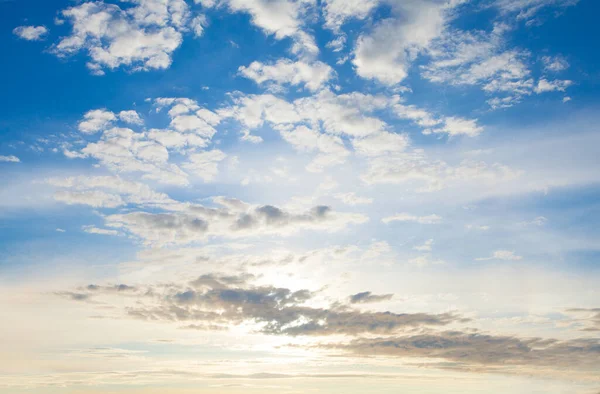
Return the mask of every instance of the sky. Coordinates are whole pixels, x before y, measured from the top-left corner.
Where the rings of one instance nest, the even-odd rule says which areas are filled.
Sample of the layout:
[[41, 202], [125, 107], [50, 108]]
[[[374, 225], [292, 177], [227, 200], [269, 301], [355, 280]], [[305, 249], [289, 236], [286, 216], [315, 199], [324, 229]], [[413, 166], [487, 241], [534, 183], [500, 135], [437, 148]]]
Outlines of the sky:
[[599, 1], [586, 0], [0, 0], [0, 20], [0, 214], [0, 393], [72, 394], [411, 393], [493, 393], [600, 394], [600, 129]]

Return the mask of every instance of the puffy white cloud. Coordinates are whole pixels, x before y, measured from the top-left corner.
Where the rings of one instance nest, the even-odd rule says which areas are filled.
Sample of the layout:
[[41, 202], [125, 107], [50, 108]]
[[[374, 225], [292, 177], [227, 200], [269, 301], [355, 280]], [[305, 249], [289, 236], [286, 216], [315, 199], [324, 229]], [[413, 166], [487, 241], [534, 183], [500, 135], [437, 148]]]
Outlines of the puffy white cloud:
[[549, 81], [543, 78], [538, 81], [538, 83], [535, 87], [534, 91], [538, 94], [548, 92], [558, 91], [565, 92], [567, 88], [571, 86], [573, 82], [569, 80], [555, 80]]
[[138, 112], [132, 110], [122, 111], [117, 114], [104, 109], [88, 111], [78, 126], [80, 131], [87, 135], [103, 131], [99, 140], [90, 142], [78, 151], [70, 150], [70, 145], [62, 150], [68, 158], [78, 158], [93, 157], [110, 170], [119, 173], [142, 173], [144, 178], [170, 184], [188, 185], [188, 174], [181, 169], [178, 164], [171, 162], [170, 151], [176, 150], [179, 155], [189, 157], [185, 163], [186, 169], [207, 180], [213, 179], [216, 174], [216, 162], [221, 161], [213, 154], [219, 151], [202, 152], [197, 149], [207, 147], [216, 132], [215, 126], [220, 123], [221, 118], [218, 114], [200, 106], [196, 101], [185, 98], [158, 98], [152, 102], [158, 111], [168, 107], [169, 128], [137, 131], [127, 127], [114, 127], [114, 123], [118, 121], [139, 126], [143, 125], [144, 121]]
[[293, 86], [301, 85], [312, 91], [316, 91], [325, 85], [335, 74], [332, 68], [323, 62], [317, 61], [310, 63], [303, 61], [294, 62], [288, 59], [281, 59], [273, 64], [265, 64], [257, 61], [253, 62], [247, 67], [241, 66], [238, 71], [245, 77], [253, 80], [258, 84], [292, 85]]
[[372, 32], [360, 36], [355, 47], [353, 63], [359, 76], [370, 79], [375, 79], [384, 84], [393, 85], [401, 82], [407, 77], [409, 68], [416, 56], [430, 45], [431, 41], [441, 34], [447, 20], [447, 12], [458, 2], [445, 0], [406, 0], [402, 1], [389, 1], [393, 16], [377, 22]]
[[91, 110], [86, 113], [83, 120], [79, 122], [78, 128], [81, 132], [89, 134], [97, 132], [109, 126], [113, 122], [117, 120], [117, 118], [113, 112], [102, 109], [96, 110]]
[[17, 156], [11, 155], [8, 156], [4, 155], [0, 155], [0, 162], [6, 162], [19, 163], [20, 161], [20, 160]]
[[82, 149], [81, 153], [99, 160], [104, 166], [116, 172], [133, 173], [137, 172], [142, 173], [144, 178], [156, 180], [165, 183], [184, 185], [188, 183], [186, 174], [176, 165], [168, 162], [169, 154], [164, 146], [154, 141], [147, 139], [144, 133], [139, 133], [127, 128], [112, 128], [104, 131], [100, 140], [88, 144]]
[[263, 30], [268, 34], [272, 34], [278, 39], [290, 38], [295, 42], [291, 50], [295, 53], [306, 55], [314, 55], [319, 51], [313, 37], [303, 30], [304, 21], [306, 16], [316, 4], [315, 0], [217, 0], [213, 1], [202, 1], [203, 5], [207, 7], [220, 6], [226, 6], [231, 12], [241, 12], [248, 13], [251, 17], [252, 23]]
[[496, 260], [515, 261], [522, 260], [522, 256], [516, 255], [514, 251], [504, 250], [497, 250], [493, 252], [493, 253], [490, 257], [480, 258], [478, 258], [474, 259], [477, 261]]
[[20, 26], [13, 29], [13, 34], [17, 35], [19, 38], [24, 39], [30, 41], [37, 41], [43, 39], [48, 33], [48, 29], [44, 26]]
[[118, 116], [120, 120], [126, 123], [132, 124], [139, 125], [143, 124], [143, 121], [138, 113], [134, 110], [126, 110], [128, 111], [123, 111], [119, 112]]
[[[131, 0], [132, 7], [121, 8], [117, 5], [96, 1], [85, 2], [63, 10], [62, 15], [72, 26], [72, 32], [52, 47], [52, 52], [59, 56], [63, 57], [85, 50], [90, 58], [87, 66], [94, 74], [103, 75], [106, 68], [113, 69], [124, 66], [133, 71], [156, 69], [164, 69], [170, 66], [172, 53], [181, 45], [184, 32], [188, 31], [190, 16], [189, 8], [185, 0]], [[198, 20], [191, 25], [197, 35]]]
[[429, 49], [431, 61], [422, 67], [422, 75], [433, 82], [457, 85], [472, 85], [481, 87], [486, 93], [493, 96], [490, 103], [493, 108], [507, 107], [521, 101], [522, 97], [530, 95], [533, 89], [533, 81], [529, 67], [529, 53], [521, 50], [507, 48], [505, 35], [511, 30], [508, 26], [502, 23], [496, 23], [490, 32], [450, 30], [444, 35], [433, 42]]
[[382, 222], [387, 224], [388, 223], [397, 221], [404, 222], [413, 222], [421, 224], [436, 224], [441, 223], [442, 217], [434, 214], [423, 216], [417, 216], [412, 214], [406, 213], [400, 213], [395, 215], [383, 218]]
[[369, 14], [381, 1], [379, 0], [325, 0], [324, 3], [323, 12], [325, 19], [325, 26], [337, 33], [343, 23], [350, 19], [365, 19]]

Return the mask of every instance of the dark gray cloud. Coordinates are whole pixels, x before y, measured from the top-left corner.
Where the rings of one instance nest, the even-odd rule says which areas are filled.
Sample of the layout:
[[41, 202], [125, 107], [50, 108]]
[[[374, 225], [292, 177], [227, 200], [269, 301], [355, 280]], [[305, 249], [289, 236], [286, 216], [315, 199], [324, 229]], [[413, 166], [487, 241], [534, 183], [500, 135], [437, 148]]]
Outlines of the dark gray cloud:
[[418, 313], [403, 313], [358, 311], [348, 305], [336, 303], [328, 308], [318, 308], [305, 305], [315, 294], [307, 290], [293, 291], [289, 289], [271, 286], [258, 286], [250, 284], [254, 277], [247, 274], [232, 276], [210, 274], [201, 276], [183, 286], [169, 284], [159, 287], [140, 289], [128, 286], [132, 290], [124, 293], [115, 286], [88, 286], [88, 296], [102, 292], [130, 297], [132, 293], [140, 297], [140, 301], [125, 310], [128, 316], [144, 320], [186, 322], [188, 327], [195, 326], [202, 329], [219, 328], [250, 321], [263, 324], [262, 332], [267, 334], [296, 336], [303, 335], [321, 336], [334, 334], [357, 335], [366, 333], [381, 334], [391, 334], [407, 329], [424, 326], [444, 326], [454, 322], [461, 322], [465, 320], [451, 313], [436, 314]]
[[266, 234], [283, 235], [295, 232], [302, 229], [309, 229], [327, 231], [336, 231], [353, 223], [357, 224], [365, 222], [369, 219], [362, 214], [352, 213], [334, 212], [329, 206], [316, 206], [304, 212], [299, 213], [288, 211], [272, 205], [251, 206], [240, 201], [235, 201], [219, 198], [214, 201], [224, 206], [217, 208], [211, 208], [193, 204], [179, 206], [177, 211], [159, 213], [141, 212], [136, 212], [108, 215], [105, 219], [108, 227], [124, 230], [142, 239], [148, 243], [159, 244], [183, 244], [203, 240], [210, 236], [239, 237]]
[[501, 366], [505, 367], [516, 366], [551, 366], [572, 368], [580, 371], [593, 370], [600, 370], [600, 339], [580, 339], [561, 341], [553, 339], [531, 338], [520, 338], [509, 336], [498, 336], [452, 331], [441, 332], [399, 337], [365, 338], [356, 339], [346, 344], [325, 345], [325, 347], [344, 350], [357, 355], [375, 356], [413, 357], [439, 359], [453, 362], [455, 367], [460, 365]]
[[369, 291], [364, 291], [366, 292], [361, 292], [353, 295], [349, 297], [350, 303], [354, 304], [361, 303], [371, 303], [390, 300], [393, 296], [393, 294], [385, 294], [379, 295], [373, 294]]
[[567, 313], [573, 314], [577, 316], [577, 321], [583, 325], [580, 331], [584, 331], [593, 332], [600, 331], [600, 308], [571, 308], [566, 310]]

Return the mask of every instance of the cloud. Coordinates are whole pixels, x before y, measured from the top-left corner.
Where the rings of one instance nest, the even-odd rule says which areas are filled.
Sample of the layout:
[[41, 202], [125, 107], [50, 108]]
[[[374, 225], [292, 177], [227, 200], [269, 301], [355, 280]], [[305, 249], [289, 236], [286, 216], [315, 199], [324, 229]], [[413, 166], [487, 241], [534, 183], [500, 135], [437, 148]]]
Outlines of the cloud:
[[508, 14], [516, 14], [517, 20], [524, 20], [529, 24], [535, 23], [536, 21], [535, 15], [545, 8], [549, 7], [564, 8], [576, 5], [580, 0], [495, 0], [494, 5], [502, 12]]
[[182, 165], [187, 171], [194, 174], [207, 181], [213, 180], [218, 173], [218, 164], [228, 156], [218, 149], [214, 149], [214, 150], [195, 153], [188, 156], [188, 161]]
[[115, 127], [104, 131], [99, 141], [89, 143], [81, 150], [82, 154], [97, 159], [106, 167], [115, 172], [130, 173], [143, 173], [143, 178], [156, 180], [164, 183], [184, 185], [188, 183], [187, 176], [178, 166], [169, 162], [169, 154], [167, 148], [156, 142], [148, 139], [145, 133], [139, 133], [127, 128], [119, 128]]
[[[145, 243], [161, 245], [172, 244], [183, 244], [204, 241], [209, 237], [217, 236], [238, 238], [265, 235], [278, 235], [283, 236], [307, 229], [331, 232], [338, 231], [352, 224], [361, 224], [369, 219], [361, 214], [334, 212], [329, 206], [316, 206], [307, 211], [299, 213], [288, 211], [273, 205], [249, 205], [238, 200], [215, 198], [215, 202], [222, 206], [218, 208], [209, 208], [199, 205], [188, 204], [185, 208], [176, 207], [177, 211], [161, 213], [137, 212], [109, 215], [104, 218], [108, 227], [125, 230], [142, 239]], [[235, 201], [235, 205], [230, 204]]]
[[54, 199], [70, 204], [83, 204], [95, 207], [116, 207], [128, 204], [132, 204], [156, 207], [165, 207], [174, 206], [179, 203], [169, 198], [166, 194], [153, 191], [148, 185], [138, 182], [129, 181], [118, 176], [76, 176], [78, 177], [56, 178], [50, 178], [45, 181], [50, 185], [62, 189], [55, 194]]
[[251, 16], [251, 20], [254, 25], [262, 29], [265, 33], [274, 35], [276, 39], [281, 40], [285, 38], [289, 38], [293, 40], [292, 52], [298, 54], [312, 56], [318, 53], [319, 51], [313, 37], [303, 30], [303, 26], [306, 16], [317, 3], [313, 0], [305, 0], [301, 1], [287, 0], [282, 0], [275, 2], [268, 0], [217, 0], [213, 1], [201, 1], [206, 7], [221, 6], [225, 6], [232, 12], [242, 12], [247, 13]]
[[425, 216], [418, 216], [406, 213], [402, 213], [387, 217], [381, 220], [385, 224], [396, 221], [407, 222], [413, 222], [421, 224], [436, 224], [441, 223], [442, 217], [434, 214]]
[[383, 84], [392, 85], [402, 82], [407, 76], [412, 61], [429, 46], [431, 42], [441, 34], [447, 21], [449, 11], [457, 2], [441, 0], [431, 0], [411, 1], [388, 1], [392, 11], [392, 17], [376, 22], [372, 32], [360, 36], [355, 47], [353, 63], [359, 76], [369, 79], [375, 79]]
[[0, 155], [0, 162], [4, 162], [19, 163], [20, 161], [21, 160], [17, 157], [13, 155], [6, 156], [4, 155]]
[[577, 316], [576, 323], [581, 326], [580, 331], [589, 332], [600, 332], [600, 308], [568, 308], [566, 312]]
[[127, 123], [132, 124], [139, 125], [143, 124], [143, 121], [140, 116], [136, 111], [132, 110], [128, 110], [126, 111], [121, 111], [118, 115], [119, 119], [124, 122]]
[[[287, 288], [252, 284], [254, 277], [250, 275], [240, 275], [205, 274], [181, 286], [172, 284], [151, 288], [142, 288], [125, 293], [115, 292], [113, 288], [94, 286], [93, 290], [82, 288], [77, 291], [81, 299], [98, 298], [104, 293], [129, 297], [137, 295], [138, 302], [133, 306], [127, 307], [126, 312], [129, 317], [150, 321], [185, 322], [187, 326], [200, 323], [203, 328], [216, 327], [218, 330], [247, 322], [259, 323], [257, 329], [264, 334], [273, 335], [301, 336], [358, 335], [367, 333], [378, 334], [391, 334], [416, 327], [443, 326], [456, 322], [466, 321], [460, 317], [447, 312], [442, 314], [374, 312], [360, 311], [343, 304], [336, 304], [326, 308], [313, 307], [306, 305], [316, 294], [306, 289], [293, 291]], [[357, 303], [381, 301], [389, 299], [391, 295], [369, 295], [354, 294]]]
[[353, 295], [348, 298], [351, 304], [367, 303], [371, 303], [391, 300], [393, 298], [393, 294], [389, 294], [377, 295], [368, 291], [364, 292], [361, 292]]
[[312, 152], [318, 152], [318, 154], [306, 168], [309, 172], [321, 172], [327, 167], [343, 163], [350, 152], [346, 149], [342, 140], [340, 137], [317, 132], [305, 126], [300, 126], [290, 131], [282, 130], [280, 133], [284, 140], [291, 144], [297, 151]]
[[81, 204], [82, 205], [87, 205], [98, 208], [115, 208], [124, 205], [124, 202], [119, 195], [112, 194], [97, 190], [83, 191], [67, 191], [63, 190], [55, 193], [53, 198], [56, 200], [71, 205]]
[[409, 137], [405, 134], [399, 134], [383, 131], [361, 138], [356, 138], [351, 141], [357, 154], [369, 157], [378, 156], [402, 152], [408, 148], [410, 143]]
[[534, 89], [535, 93], [541, 94], [539, 93], [551, 92], [556, 91], [565, 92], [567, 88], [571, 86], [573, 82], [569, 80], [555, 80], [549, 81], [543, 78], [538, 81], [538, 83]]
[[323, 12], [325, 19], [325, 26], [335, 32], [339, 32], [341, 26], [349, 19], [356, 19], [361, 20], [367, 17], [371, 12], [381, 1], [379, 0], [327, 0], [323, 2], [324, 3]]
[[78, 129], [82, 132], [88, 134], [95, 133], [111, 125], [111, 123], [117, 120], [117, 118], [113, 112], [102, 109], [96, 110], [91, 110], [87, 112], [84, 116], [83, 120], [79, 122]]
[[569, 63], [564, 57], [560, 56], [543, 56], [542, 61], [544, 65], [545, 71], [549, 72], [553, 72], [555, 73], [563, 71], [569, 68]]
[[[224, 158], [225, 154], [219, 150], [201, 151], [196, 148], [205, 148], [217, 132], [215, 128], [221, 121], [221, 116], [199, 105], [196, 101], [185, 98], [158, 98], [152, 101], [158, 112], [168, 107], [169, 128], [137, 131], [129, 127], [144, 125], [144, 121], [138, 112], [133, 110], [122, 111], [117, 114], [105, 109], [101, 109], [88, 111], [78, 125], [78, 129], [84, 134], [93, 134], [101, 132], [100, 138], [90, 142], [78, 151], [63, 149], [64, 154], [70, 158], [80, 158], [93, 157], [110, 170], [119, 173], [142, 173], [143, 178], [169, 184], [184, 185], [189, 184], [188, 175], [180, 166], [208, 182], [213, 180], [218, 172], [218, 162]], [[170, 153], [173, 149], [184, 159], [178, 165], [170, 161]], [[128, 127], [117, 127], [116, 122], [127, 123]]]
[[335, 74], [332, 68], [323, 62], [317, 61], [310, 63], [303, 61], [298, 61], [294, 62], [288, 59], [281, 59], [272, 64], [266, 64], [256, 61], [252, 62], [248, 67], [241, 66], [238, 70], [242, 76], [251, 79], [260, 85], [270, 85], [283, 86], [281, 85], [302, 86], [311, 91], [315, 91], [323, 87]]
[[[85, 2], [63, 10], [61, 14], [72, 26], [71, 34], [63, 38], [56, 44], [52, 46], [51, 51], [58, 56], [65, 57], [84, 50], [91, 60], [86, 64], [93, 74], [102, 75], [105, 69], [114, 69], [123, 66], [132, 71], [145, 71], [153, 69], [165, 69], [170, 66], [172, 53], [182, 44], [183, 36], [190, 28], [190, 10], [185, 0], [133, 0], [131, 7], [121, 8], [117, 5], [96, 1]], [[197, 20], [192, 25], [197, 34]]]
[[82, 229], [84, 232], [92, 234], [105, 235], [110, 235], [114, 236], [119, 235], [118, 231], [114, 230], [100, 228], [90, 225], [86, 226], [83, 226]]
[[434, 241], [433, 239], [429, 239], [420, 245], [414, 246], [413, 249], [418, 251], [429, 252], [432, 250], [432, 246]]
[[504, 250], [497, 250], [493, 252], [493, 254], [489, 257], [481, 258], [477, 258], [474, 260], [479, 261], [494, 260], [517, 261], [522, 260], [522, 256], [520, 256], [516, 255], [514, 251]]
[[388, 184], [415, 183], [422, 186], [417, 187], [416, 192], [430, 192], [440, 190], [454, 184], [477, 181], [493, 184], [514, 179], [521, 175], [521, 171], [515, 170], [498, 163], [489, 164], [482, 161], [464, 160], [456, 165], [452, 165], [440, 160], [435, 161], [428, 158], [422, 149], [412, 149], [414, 150], [398, 155], [383, 156], [374, 158], [369, 161], [367, 170], [361, 177], [363, 181], [369, 184]]
[[567, 370], [571, 372], [590, 371], [600, 366], [600, 343], [595, 339], [578, 339], [562, 341], [553, 339], [533, 338], [522, 338], [498, 335], [474, 334], [457, 331], [445, 331], [437, 333], [428, 333], [398, 337], [391, 337], [356, 339], [347, 344], [322, 345], [326, 347], [348, 351], [354, 354], [369, 356], [373, 355], [397, 357], [410, 357], [436, 359], [454, 362], [448, 368], [471, 370], [475, 367], [483, 367], [485, 371], [528, 373], [538, 367], [551, 367], [559, 371]]
[[43, 39], [48, 33], [48, 29], [44, 26], [20, 26], [13, 29], [13, 34], [17, 35], [19, 38], [24, 39], [28, 41], [38, 41]]
[[373, 198], [362, 197], [358, 196], [353, 192], [346, 193], [338, 193], [334, 195], [335, 198], [343, 202], [344, 204], [352, 206], [361, 205], [372, 204], [374, 200]]

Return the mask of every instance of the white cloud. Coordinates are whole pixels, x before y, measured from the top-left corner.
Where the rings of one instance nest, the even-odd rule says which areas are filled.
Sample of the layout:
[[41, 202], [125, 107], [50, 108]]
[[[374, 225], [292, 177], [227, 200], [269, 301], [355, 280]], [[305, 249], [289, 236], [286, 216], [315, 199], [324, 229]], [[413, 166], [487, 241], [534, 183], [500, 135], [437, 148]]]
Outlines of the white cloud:
[[359, 76], [369, 79], [375, 79], [384, 84], [393, 85], [403, 81], [407, 77], [410, 65], [417, 55], [429, 46], [432, 40], [439, 36], [443, 31], [447, 18], [447, 12], [457, 2], [441, 0], [423, 0], [419, 1], [410, 0], [406, 1], [390, 1], [393, 17], [379, 21], [371, 33], [361, 35], [358, 39], [354, 53], [353, 63]]
[[369, 157], [401, 152], [405, 151], [408, 147], [410, 143], [408, 136], [404, 134], [397, 134], [383, 131], [378, 133], [367, 136], [363, 138], [356, 138], [352, 140], [353, 147], [358, 154]]
[[46, 180], [48, 184], [62, 190], [55, 195], [55, 199], [71, 204], [84, 204], [99, 207], [105, 207], [109, 206], [114, 207], [126, 204], [136, 204], [146, 206], [173, 206], [179, 203], [170, 199], [166, 194], [153, 191], [149, 186], [143, 183], [126, 180], [118, 176], [76, 176], [78, 177], [56, 178], [50, 178]]
[[215, 150], [201, 152], [192, 154], [188, 156], [189, 160], [182, 165], [185, 169], [201, 178], [206, 182], [213, 180], [218, 173], [218, 164], [226, 158], [226, 154], [216, 148]]
[[78, 129], [82, 132], [88, 134], [95, 133], [109, 126], [113, 122], [117, 120], [117, 118], [113, 112], [102, 109], [96, 110], [91, 110], [86, 113], [83, 120], [79, 122]]
[[13, 34], [14, 34], [23, 39], [30, 41], [37, 41], [43, 39], [46, 34], [47, 36], [48, 30], [45, 26], [20, 26], [13, 29]]
[[[132, 71], [169, 68], [172, 54], [181, 45], [183, 38], [182, 33], [187, 32], [190, 18], [189, 8], [185, 0], [132, 0], [132, 7], [122, 8], [115, 4], [109, 4], [99, 1], [86, 2], [63, 10], [62, 15], [72, 26], [72, 32], [52, 47], [52, 52], [63, 57], [85, 50], [90, 58], [87, 66], [93, 74], [102, 75], [105, 68], [114, 69], [123, 65]], [[192, 27], [197, 31], [197, 20]]]
[[571, 86], [573, 82], [569, 80], [557, 80], [549, 81], [543, 78], [538, 81], [538, 83], [533, 91], [538, 94], [547, 92], [551, 92], [556, 91], [565, 92], [567, 88]]
[[320, 154], [308, 165], [307, 170], [314, 172], [320, 172], [326, 167], [343, 163], [349, 154], [348, 150], [346, 149], [342, 140], [337, 136], [333, 136], [317, 132], [305, 126], [299, 126], [292, 130], [288, 131], [283, 130], [280, 132], [282, 137], [298, 151], [313, 152], [317, 152]]
[[451, 136], [460, 135], [473, 136], [477, 136], [483, 131], [483, 127], [479, 126], [476, 119], [465, 119], [457, 117], [446, 117], [442, 126], [438, 128], [428, 129], [423, 132], [424, 134], [437, 133], [446, 133]]
[[265, 64], [257, 61], [253, 62], [247, 67], [241, 66], [238, 71], [245, 77], [253, 80], [258, 84], [290, 85], [295, 86], [301, 85], [311, 91], [315, 91], [323, 87], [335, 74], [332, 68], [323, 62], [317, 61], [310, 63], [303, 61], [294, 62], [288, 59], [281, 59], [273, 64]]
[[115, 230], [108, 229], [98, 228], [92, 225], [87, 225], [82, 227], [82, 230], [87, 233], [93, 234], [104, 235], [110, 235], [114, 236], [119, 235], [119, 232]]
[[534, 17], [541, 9], [548, 7], [564, 8], [576, 5], [580, 0], [495, 0], [494, 5], [500, 9], [504, 13], [515, 13], [517, 20], [525, 20], [529, 23], [532, 23], [536, 21]]
[[138, 113], [134, 110], [128, 110], [126, 111], [121, 111], [118, 115], [119, 119], [124, 122], [126, 123], [138, 125], [142, 125], [143, 121]]
[[428, 266], [435, 265], [442, 265], [446, 263], [445, 261], [438, 259], [434, 259], [429, 255], [423, 255], [410, 259], [408, 262], [409, 264], [414, 265], [421, 268]]
[[448, 83], [452, 85], [469, 85], [480, 86], [487, 94], [495, 96], [491, 100], [494, 108], [507, 107], [521, 101], [522, 97], [530, 95], [533, 89], [533, 81], [530, 76], [531, 72], [529, 68], [529, 53], [525, 51], [507, 48], [505, 35], [512, 30], [508, 25], [501, 23], [496, 23], [490, 32], [450, 30], [443, 36], [433, 42], [428, 51], [432, 61], [422, 67], [422, 74], [425, 78], [437, 83]]
[[380, 0], [325, 0], [324, 3], [323, 13], [325, 18], [325, 26], [333, 31], [338, 32], [342, 24], [343, 24], [350, 19], [365, 19], [369, 14], [380, 2]]
[[263, 30], [268, 34], [272, 34], [279, 40], [286, 38], [291, 38], [294, 42], [292, 52], [303, 55], [315, 55], [319, 51], [313, 37], [303, 30], [304, 19], [307, 14], [316, 4], [316, 0], [280, 0], [276, 1], [264, 0], [217, 0], [201, 2], [207, 7], [218, 6], [227, 6], [232, 12], [243, 12], [248, 13], [251, 17], [252, 23]]
[[481, 182], [487, 182], [492, 183], [511, 180], [521, 175], [521, 172], [497, 163], [491, 164], [479, 161], [464, 160], [456, 165], [451, 165], [441, 160], [430, 160], [421, 149], [415, 149], [401, 154], [377, 157], [369, 160], [367, 170], [362, 176], [363, 181], [369, 184], [377, 184], [381, 183], [396, 184], [414, 182], [423, 186], [417, 187], [416, 192], [430, 192], [440, 190], [452, 184], [477, 180]]
[[191, 21], [190, 25], [195, 37], [200, 37], [204, 34], [204, 30], [207, 25], [208, 25], [208, 21], [205, 15], [199, 15], [195, 17]]
[[148, 139], [144, 133], [139, 133], [127, 128], [112, 128], [104, 131], [100, 140], [88, 144], [82, 149], [81, 153], [97, 159], [106, 167], [116, 172], [133, 173], [144, 173], [143, 177], [147, 179], [153, 179], [164, 183], [184, 185], [188, 183], [187, 176], [177, 165], [168, 162], [169, 158], [168, 150], [162, 145], [152, 140]]
[[520, 223], [520, 225], [527, 226], [531, 225], [541, 227], [545, 225], [548, 221], [549, 220], [545, 217], [543, 216], [539, 216], [530, 221], [525, 221]]
[[98, 190], [78, 191], [62, 190], [57, 192], [53, 195], [55, 200], [71, 205], [87, 205], [98, 208], [115, 208], [124, 205], [124, 202], [119, 195], [113, 194]]
[[345, 193], [338, 193], [334, 195], [335, 198], [340, 200], [345, 204], [350, 206], [361, 205], [372, 204], [374, 200], [373, 198], [362, 197], [358, 196], [353, 192], [349, 192]]
[[434, 241], [433, 239], [428, 239], [428, 240], [423, 243], [424, 244], [418, 245], [413, 247], [414, 250], [425, 252], [429, 252], [432, 250], [432, 246]]
[[395, 215], [383, 218], [381, 222], [388, 224], [388, 223], [397, 221], [404, 222], [412, 222], [422, 224], [436, 224], [441, 223], [442, 217], [434, 214], [423, 216], [418, 216], [407, 213], [400, 213]]
[[263, 138], [259, 136], [256, 135], [252, 135], [249, 130], [242, 130], [242, 134], [240, 138], [241, 141], [246, 141], [251, 143], [256, 144], [263, 142]]
[[560, 56], [542, 56], [542, 60], [544, 67], [547, 72], [560, 72], [565, 70], [569, 68], [569, 63], [564, 57]]
[[6, 156], [4, 155], [0, 155], [0, 162], [6, 162], [19, 163], [20, 161], [21, 160], [17, 157], [13, 155]]
[[334, 52], [339, 52], [343, 50], [346, 42], [346, 36], [342, 35], [340, 35], [326, 44], [326, 47], [331, 49]]
[[496, 260], [515, 261], [522, 260], [522, 256], [520, 256], [516, 255], [514, 251], [504, 250], [497, 250], [493, 252], [493, 253], [490, 257], [480, 258], [476, 258], [475, 260], [477, 261]]

